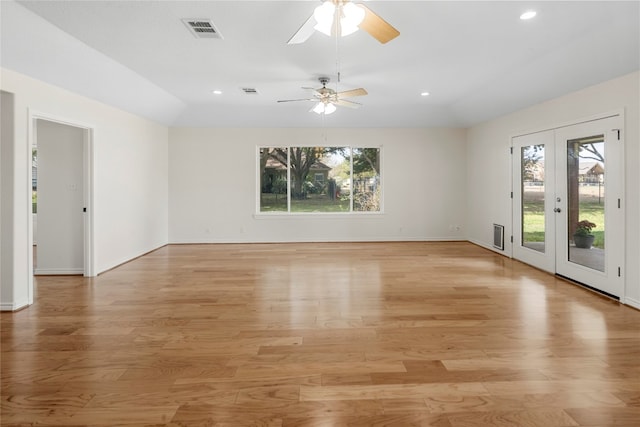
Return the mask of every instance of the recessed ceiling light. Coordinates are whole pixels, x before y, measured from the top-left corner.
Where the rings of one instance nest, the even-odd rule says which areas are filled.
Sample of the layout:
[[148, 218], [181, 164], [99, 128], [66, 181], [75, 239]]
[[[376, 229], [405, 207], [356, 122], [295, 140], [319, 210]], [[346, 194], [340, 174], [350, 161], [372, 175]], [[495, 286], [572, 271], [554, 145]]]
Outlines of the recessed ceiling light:
[[537, 13], [536, 11], [531, 10], [523, 13], [520, 17], [521, 20], [527, 20], [531, 19], [535, 17]]
[[431, 94], [428, 92], [422, 92], [420, 95], [424, 97], [428, 96]]
[[216, 95], [221, 95], [223, 92], [220, 90], [213, 90], [212, 93]]

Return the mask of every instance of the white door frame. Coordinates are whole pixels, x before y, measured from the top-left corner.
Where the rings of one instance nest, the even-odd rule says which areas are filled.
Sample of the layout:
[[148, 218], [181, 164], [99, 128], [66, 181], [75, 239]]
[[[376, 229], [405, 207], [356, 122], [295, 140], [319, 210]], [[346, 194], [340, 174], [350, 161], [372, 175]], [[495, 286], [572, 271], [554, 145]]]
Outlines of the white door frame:
[[[620, 199], [625, 194], [624, 163], [624, 132], [625, 114], [624, 108], [568, 122], [565, 122], [543, 128], [512, 134], [510, 138], [512, 157], [511, 168], [512, 196], [512, 257], [519, 260], [555, 274], [555, 253], [553, 261], [553, 271], [550, 270], [549, 251], [546, 255], [541, 253], [535, 255], [535, 251], [530, 251], [525, 248], [525, 252], [529, 252], [534, 260], [539, 257], [538, 262], [530, 262], [522, 257], [522, 251], [518, 252], [517, 247], [520, 243], [520, 239], [516, 234], [521, 231], [519, 189], [516, 185], [520, 182], [520, 178], [516, 179], [516, 174], [519, 169], [516, 164], [517, 158], [521, 155], [514, 147], [514, 139], [520, 137], [528, 137], [535, 134], [541, 135], [545, 132], [553, 131], [553, 137], [551, 141], [555, 142], [558, 131], [574, 126], [611, 118], [618, 118], [620, 125], [620, 141], [622, 152], [622, 164], [618, 165], [620, 169]], [[622, 256], [620, 256], [621, 272], [625, 271], [625, 262], [624, 253], [626, 249], [625, 234], [621, 233]], [[622, 286], [618, 296], [621, 302], [625, 302], [626, 292], [626, 280], [622, 274]], [[555, 228], [555, 217], [549, 211], [549, 222], [553, 223]], [[625, 211], [623, 208], [620, 213], [622, 223], [625, 224]], [[555, 203], [548, 206], [545, 202], [545, 210], [555, 208]], [[547, 246], [555, 245], [555, 242], [546, 242]], [[624, 199], [621, 206], [624, 207]], [[551, 156], [555, 158], [555, 153]], [[551, 252], [555, 252], [554, 247]]]
[[[94, 239], [94, 196], [93, 126], [70, 119], [29, 109], [28, 114], [28, 168], [28, 194], [31, 194], [32, 178], [32, 147], [37, 143], [37, 129], [36, 120], [40, 119], [52, 122], [79, 128], [84, 130], [83, 147], [83, 173], [84, 201], [86, 209], [84, 216], [84, 277], [92, 277], [96, 275]], [[29, 279], [28, 290], [29, 304], [33, 304], [33, 222], [30, 218], [28, 222], [28, 259]]]

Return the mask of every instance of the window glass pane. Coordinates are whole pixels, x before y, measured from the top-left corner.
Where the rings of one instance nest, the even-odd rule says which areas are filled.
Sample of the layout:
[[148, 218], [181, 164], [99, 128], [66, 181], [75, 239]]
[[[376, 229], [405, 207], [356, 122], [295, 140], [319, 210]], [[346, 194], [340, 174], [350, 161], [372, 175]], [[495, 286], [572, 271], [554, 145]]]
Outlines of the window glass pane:
[[605, 271], [605, 207], [604, 203], [605, 179], [605, 157], [604, 134], [567, 141], [567, 171], [568, 221], [569, 261], [600, 271]]
[[259, 163], [259, 212], [288, 212], [292, 213], [309, 212], [315, 213], [330, 212], [381, 212], [380, 148], [321, 147], [263, 147], [258, 149]]
[[344, 147], [290, 147], [290, 172], [291, 212], [349, 212], [349, 198], [342, 193], [337, 178], [344, 169], [349, 167], [348, 158], [348, 148]]
[[521, 152], [522, 187], [521, 191], [522, 197], [522, 204], [521, 208], [522, 216], [522, 237], [521, 241], [523, 246], [541, 252], [545, 253], [545, 149], [544, 145], [533, 145], [522, 147]]
[[265, 147], [260, 149], [260, 200], [260, 212], [288, 212], [287, 186], [287, 148]]
[[353, 168], [353, 211], [362, 212], [366, 211], [373, 212], [380, 212], [380, 196], [381, 192], [380, 183], [380, 148], [352, 148]]

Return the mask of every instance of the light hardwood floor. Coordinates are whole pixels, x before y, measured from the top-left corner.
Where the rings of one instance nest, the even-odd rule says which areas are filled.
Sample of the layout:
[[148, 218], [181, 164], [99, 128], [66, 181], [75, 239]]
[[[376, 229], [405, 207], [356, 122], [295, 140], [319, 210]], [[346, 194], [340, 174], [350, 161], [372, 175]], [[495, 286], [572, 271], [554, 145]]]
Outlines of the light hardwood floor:
[[1, 314], [2, 425], [115, 426], [427, 426], [450, 427], [485, 426], [595, 426], [640, 427], [640, 312], [468, 243], [369, 243], [193, 245], [167, 246], [91, 280], [79, 277], [37, 277], [36, 304], [20, 312]]

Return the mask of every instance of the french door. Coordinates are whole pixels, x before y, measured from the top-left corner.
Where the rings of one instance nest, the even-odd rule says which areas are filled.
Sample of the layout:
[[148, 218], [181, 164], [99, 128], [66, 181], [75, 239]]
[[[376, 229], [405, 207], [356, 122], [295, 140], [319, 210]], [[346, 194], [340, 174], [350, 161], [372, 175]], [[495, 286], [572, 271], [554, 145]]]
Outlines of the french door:
[[[616, 297], [623, 296], [622, 264], [624, 259], [624, 216], [622, 206], [623, 184], [623, 149], [621, 139], [622, 117], [615, 116], [556, 129], [520, 136], [513, 138], [513, 181], [514, 197], [513, 210], [514, 240], [513, 253], [515, 258], [539, 268], [574, 280]], [[580, 227], [583, 233], [593, 237], [580, 237]]]

